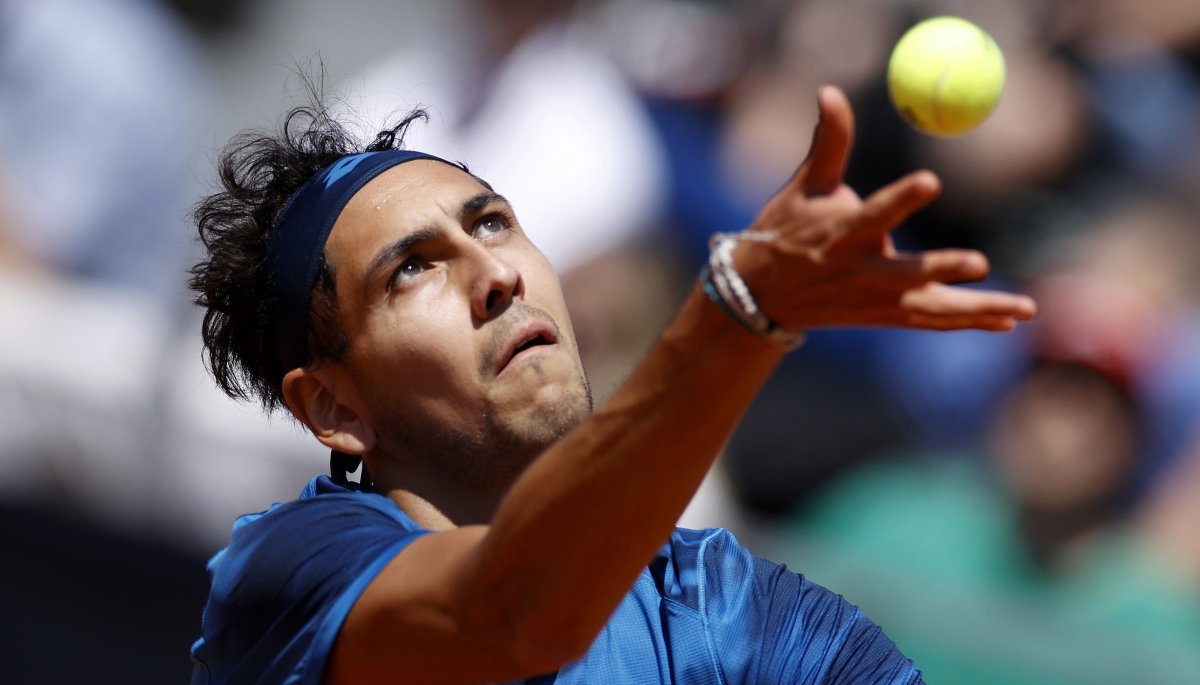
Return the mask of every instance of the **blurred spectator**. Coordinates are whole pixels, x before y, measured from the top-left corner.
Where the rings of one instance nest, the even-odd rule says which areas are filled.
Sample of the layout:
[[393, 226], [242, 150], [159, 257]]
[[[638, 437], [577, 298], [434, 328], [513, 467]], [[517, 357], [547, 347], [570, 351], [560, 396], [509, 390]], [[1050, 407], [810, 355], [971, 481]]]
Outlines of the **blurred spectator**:
[[1118, 372], [1138, 404], [1145, 407], [1144, 434], [1133, 488], [1137, 491], [1153, 478], [1167, 460], [1180, 452], [1200, 412], [1200, 331], [1196, 324], [1198, 293], [1196, 273], [1200, 265], [1194, 203], [1162, 194], [1143, 194], [1121, 197], [1110, 191], [1107, 202], [1094, 202], [1093, 214], [1082, 216], [1073, 223], [1061, 222], [1054, 237], [1041, 240], [1041, 251], [1024, 261], [1029, 283], [1047, 298], [1036, 325], [1013, 336], [939, 335], [905, 332], [886, 334], [885, 352], [870, 361], [913, 444], [940, 451], [970, 450], [977, 446], [1003, 394], [1025, 373], [1034, 345], [1083, 358], [1092, 366], [1123, 363], [1137, 365]]
[[155, 400], [165, 344], [177, 330], [187, 309], [181, 277], [189, 256], [191, 239], [184, 217], [197, 189], [190, 168], [206, 85], [190, 35], [156, 4], [142, 0], [47, 0], [0, 3], [0, 252], [6, 256], [0, 280], [0, 435], [0, 497], [35, 501], [44, 506], [79, 509], [112, 525], [143, 531], [153, 527], [155, 464], [152, 458], [160, 424]]
[[[1200, 591], [1200, 488], [1200, 429], [1197, 429], [1184, 454], [1157, 483], [1137, 513], [1136, 521], [1140, 528], [1149, 553], [1157, 555], [1159, 567], [1166, 572], [1167, 579], [1158, 587], [1173, 588], [1182, 586], [1194, 594]], [[1136, 602], [1129, 609], [1138, 610]]]
[[[297, 430], [270, 429], [256, 412], [236, 406], [219, 392], [201, 368], [196, 315], [185, 294], [186, 272], [196, 248], [190, 211], [209, 167], [200, 133], [213, 94], [199, 47], [189, 29], [152, 0], [50, 0], [0, 4], [0, 273], [0, 424], [0, 497], [15, 503], [68, 511], [120, 534], [164, 540], [185, 552], [213, 551], [226, 542], [233, 517], [294, 495], [295, 486], [325, 460]], [[255, 461], [241, 458], [250, 445], [258, 447]]]
[[[184, 216], [196, 189], [189, 168], [196, 152], [194, 137], [205, 86], [195, 46], [186, 32], [153, 3], [142, 0], [13, 2], [0, 6], [0, 78], [4, 84], [0, 92], [0, 161], [5, 195], [3, 242], [46, 268], [69, 277], [131, 288], [182, 305], [179, 271], [186, 263], [191, 238], [184, 230]], [[87, 31], [69, 31], [71, 26], [87, 27]]]
[[8, 683], [151, 683], [186, 674], [186, 641], [205, 590], [201, 558], [185, 535], [174, 538], [184, 553], [146, 542], [183, 514], [161, 498], [164, 481], [160, 448], [170, 443], [159, 397], [162, 381], [175, 373], [165, 352], [190, 313], [182, 284], [193, 235], [185, 216], [198, 191], [192, 171], [209, 90], [198, 50], [189, 32], [156, 3], [145, 0], [30, 0], [0, 3], [0, 339], [0, 529], [16, 554], [8, 555], [0, 575], [5, 616], [0, 670]]

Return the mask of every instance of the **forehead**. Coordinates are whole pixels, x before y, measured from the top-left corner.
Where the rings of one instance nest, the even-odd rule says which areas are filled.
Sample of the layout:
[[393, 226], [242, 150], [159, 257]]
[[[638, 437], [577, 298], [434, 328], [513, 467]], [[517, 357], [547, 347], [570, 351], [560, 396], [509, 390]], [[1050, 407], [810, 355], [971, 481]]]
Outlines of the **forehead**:
[[392, 167], [369, 182], [351, 198], [337, 218], [325, 247], [339, 274], [347, 270], [358, 273], [379, 249], [407, 233], [451, 219], [456, 221], [462, 203], [486, 189], [479, 181], [458, 167], [432, 160], [416, 160]]

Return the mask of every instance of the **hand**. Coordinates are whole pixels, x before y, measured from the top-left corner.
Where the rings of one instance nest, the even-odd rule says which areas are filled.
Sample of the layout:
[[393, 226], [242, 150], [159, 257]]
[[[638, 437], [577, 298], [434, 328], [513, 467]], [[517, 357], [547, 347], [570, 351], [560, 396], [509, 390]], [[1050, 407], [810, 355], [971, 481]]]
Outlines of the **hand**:
[[1021, 295], [948, 286], [985, 279], [989, 266], [984, 255], [975, 250], [946, 249], [910, 254], [897, 253], [889, 232], [938, 195], [941, 183], [931, 171], [914, 172], [862, 199], [842, 181], [853, 142], [853, 116], [849, 102], [838, 88], [826, 85], [817, 93], [821, 116], [808, 157], [785, 186], [764, 207], [749, 230], [776, 232], [778, 239], [768, 242], [742, 241], [734, 252], [734, 264], [764, 313], [781, 327], [799, 329], [827, 326], [859, 326], [880, 325], [947, 330], [971, 328], [998, 331], [1011, 330], [1017, 322], [1032, 319], [1037, 309], [1032, 299]]

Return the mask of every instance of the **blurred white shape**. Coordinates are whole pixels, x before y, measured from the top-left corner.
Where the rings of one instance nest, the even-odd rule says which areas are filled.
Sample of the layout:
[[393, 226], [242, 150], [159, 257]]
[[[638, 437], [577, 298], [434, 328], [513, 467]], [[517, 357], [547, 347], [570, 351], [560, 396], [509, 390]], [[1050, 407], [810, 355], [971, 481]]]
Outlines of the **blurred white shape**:
[[560, 273], [632, 239], [656, 219], [664, 190], [664, 163], [657, 139], [633, 92], [584, 30], [568, 23], [550, 23], [535, 29], [498, 63], [485, 66], [490, 73], [480, 75], [478, 28], [463, 27], [460, 35], [441, 35], [435, 44], [420, 45], [387, 58], [368, 68], [363, 76], [361, 109], [354, 98], [347, 98], [364, 124], [363, 136], [371, 137], [387, 120], [416, 106], [428, 107], [431, 122], [411, 127], [406, 146], [462, 162], [511, 201], [525, 230]]

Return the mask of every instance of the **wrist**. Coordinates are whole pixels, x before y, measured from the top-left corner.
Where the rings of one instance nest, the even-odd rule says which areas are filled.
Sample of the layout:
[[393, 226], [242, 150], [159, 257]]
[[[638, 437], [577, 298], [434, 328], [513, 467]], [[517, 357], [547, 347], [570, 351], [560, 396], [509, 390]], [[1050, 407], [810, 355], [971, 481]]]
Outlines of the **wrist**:
[[[710, 241], [710, 258], [700, 274], [700, 283], [709, 299], [741, 326], [755, 335], [781, 347], [785, 351], [791, 351], [803, 343], [804, 330], [784, 328], [763, 310], [751, 287], [741, 275], [745, 270], [758, 275], [760, 284], [763, 271], [769, 272], [775, 264], [768, 258], [755, 262], [755, 256], [767, 257], [765, 243], [773, 242], [777, 237], [773, 232], [748, 231], [741, 233], [720, 233], [713, 235]], [[747, 254], [743, 247], [749, 249], [752, 244], [759, 244], [758, 249]], [[734, 258], [737, 250], [741, 251], [741, 258]]]
[[744, 363], [751, 359], [762, 359], [777, 363], [785, 352], [779, 345], [762, 337], [742, 324], [730, 314], [727, 308], [713, 299], [706, 291], [701, 279], [697, 278], [691, 291], [672, 326], [668, 327], [664, 337], [670, 345], [682, 344], [685, 338], [689, 341], [686, 345], [689, 349], [706, 350], [701, 354], [740, 360]]

